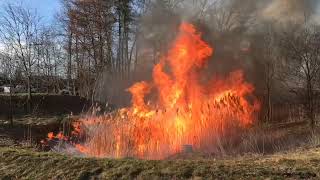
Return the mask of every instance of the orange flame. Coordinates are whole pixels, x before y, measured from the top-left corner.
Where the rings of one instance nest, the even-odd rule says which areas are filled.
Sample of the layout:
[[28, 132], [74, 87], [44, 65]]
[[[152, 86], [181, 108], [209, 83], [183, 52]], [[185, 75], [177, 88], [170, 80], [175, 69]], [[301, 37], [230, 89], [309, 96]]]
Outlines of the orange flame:
[[[87, 137], [84, 143], [74, 145], [79, 151], [88, 155], [100, 157], [122, 157], [131, 156], [148, 159], [161, 159], [178, 152], [183, 145], [188, 144], [192, 145], [195, 150], [200, 151], [209, 151], [213, 149], [215, 145], [215, 137], [220, 134], [225, 132], [227, 127], [231, 124], [235, 124], [245, 127], [252, 124], [255, 118], [255, 113], [259, 108], [259, 104], [252, 94], [255, 88], [250, 84], [245, 82], [242, 71], [231, 72], [228, 78], [223, 79], [217, 77], [208, 82], [202, 82], [201, 77], [201, 71], [205, 66], [209, 58], [213, 53], [213, 49], [205, 42], [201, 38], [201, 34], [197, 32], [193, 25], [186, 23], [182, 23], [179, 34], [168, 53], [153, 69], [153, 83], [139, 82], [128, 89], [132, 96], [132, 107], [122, 109], [115, 113], [97, 117], [89, 117], [81, 120], [75, 124], [75, 134], [84, 131]], [[152, 90], [157, 92], [157, 100], [146, 103], [146, 97]], [[254, 99], [249, 102], [249, 98]]]
[[64, 136], [62, 132], [60, 132], [56, 135], [56, 139], [57, 138], [60, 140], [67, 140], [67, 137]]
[[48, 138], [48, 140], [50, 140], [54, 139], [54, 133], [53, 132], [49, 132], [47, 136]]
[[[49, 132], [47, 136], [47, 140], [52, 140], [56, 138], [59, 140], [63, 140], [67, 141], [68, 140], [68, 136], [67, 138], [62, 132], [60, 132], [57, 134], [55, 136], [53, 132]], [[41, 143], [45, 141], [43, 139]]]

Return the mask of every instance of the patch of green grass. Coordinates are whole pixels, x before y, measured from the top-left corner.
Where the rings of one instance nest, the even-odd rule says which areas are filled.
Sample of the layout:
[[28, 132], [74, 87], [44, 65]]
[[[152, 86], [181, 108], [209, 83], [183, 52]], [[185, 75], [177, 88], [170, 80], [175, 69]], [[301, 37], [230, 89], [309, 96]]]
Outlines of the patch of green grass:
[[297, 179], [319, 179], [320, 175], [320, 149], [299, 150], [300, 151], [283, 154], [278, 154], [270, 156], [248, 156], [216, 160], [212, 159], [206, 160], [173, 160], [153, 161], [130, 159], [103, 159], [74, 157], [48, 152], [36, 152], [26, 149], [0, 148], [0, 177], [3, 179], [92, 179], [96, 178], [109, 179], [254, 179], [263, 179], [267, 178], [274, 179], [284, 179], [288, 178]]

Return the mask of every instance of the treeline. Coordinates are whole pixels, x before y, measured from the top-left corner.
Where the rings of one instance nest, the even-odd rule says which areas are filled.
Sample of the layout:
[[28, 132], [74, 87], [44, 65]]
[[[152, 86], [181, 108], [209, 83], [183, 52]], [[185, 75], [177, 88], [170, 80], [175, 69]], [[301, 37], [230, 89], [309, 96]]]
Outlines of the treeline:
[[35, 80], [40, 80], [43, 86], [48, 88], [57, 89], [55, 85], [58, 77], [61, 73], [59, 68], [63, 63], [64, 52], [60, 42], [60, 38], [54, 32], [50, 26], [46, 26], [41, 22], [41, 18], [33, 11], [24, 7], [11, 4], [9, 4], [2, 8], [0, 20], [1, 52], [1, 69], [3, 78], [10, 80], [11, 83], [18, 83], [25, 84], [29, 95], [29, 100], [31, 97], [31, 92], [32, 84], [40, 84]]
[[128, 78], [132, 67], [133, 57], [133, 50], [135, 46], [135, 35], [136, 24], [135, 20], [138, 15], [138, 9], [140, 9], [140, 2], [129, 0], [107, 1], [101, 0], [87, 1], [67, 0], [63, 2], [64, 6], [64, 16], [60, 17], [60, 22], [63, 22], [63, 26], [66, 34], [68, 60], [67, 65], [67, 78], [72, 81], [74, 87], [78, 87], [78, 91], [82, 96], [91, 97], [94, 93], [96, 81], [101, 72], [106, 71], [115, 74], [121, 78]]
[[235, 0], [88, 0], [62, 0], [62, 9], [53, 25], [45, 25], [34, 11], [23, 7], [9, 4], [2, 9], [0, 26], [1, 40], [2, 72], [14, 81], [21, 80], [31, 89], [35, 78], [40, 84], [53, 92], [66, 86], [73, 94], [88, 98], [117, 103], [116, 99], [125, 98], [119, 104], [127, 101], [125, 93], [125, 89], [136, 79], [149, 77], [149, 71], [170, 46], [170, 42], [174, 39], [179, 24], [183, 21], [188, 21], [194, 24], [202, 33], [203, 37], [215, 50], [215, 54], [208, 66], [208, 71], [212, 74], [225, 75], [232, 70], [241, 69], [245, 71], [246, 79], [256, 86], [256, 94], [261, 100], [263, 106], [261, 119], [268, 122], [276, 121], [274, 113], [278, 106], [286, 103], [303, 105], [306, 119], [314, 126], [319, 109], [320, 67], [320, 35], [316, 1], [293, 1]]
[[92, 96], [97, 76], [104, 70], [120, 74], [123, 78], [129, 76], [130, 67], [132, 59], [133, 48], [134, 44], [129, 45], [129, 40], [133, 39], [134, 13], [132, 6], [140, 2], [126, 1], [88, 1], [66, 0], [61, 2], [63, 5], [62, 15], [57, 15], [56, 22], [51, 25], [47, 25], [42, 22], [40, 17], [35, 10], [29, 9], [20, 5], [8, 4], [3, 8], [1, 19], [1, 34], [3, 47], [1, 54], [3, 74], [8, 76], [16, 81], [23, 80], [31, 93], [32, 81], [40, 79], [36, 76], [44, 77], [42, 85], [46, 84], [51, 88], [59, 85], [57, 79], [65, 78], [67, 83], [65, 86], [72, 90], [72, 93], [87, 97]]

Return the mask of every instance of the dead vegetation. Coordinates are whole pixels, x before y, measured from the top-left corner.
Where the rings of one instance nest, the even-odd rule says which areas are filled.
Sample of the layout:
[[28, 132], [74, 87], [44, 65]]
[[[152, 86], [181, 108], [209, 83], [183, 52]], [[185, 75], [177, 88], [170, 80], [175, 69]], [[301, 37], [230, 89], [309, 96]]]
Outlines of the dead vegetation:
[[9, 138], [0, 137], [1, 140], [13, 143], [21, 142], [12, 146], [5, 144], [0, 147], [0, 177], [3, 179], [92, 179], [96, 178], [107, 179], [250, 179], [254, 178], [261, 179], [269, 178], [274, 179], [318, 179], [320, 170], [319, 161], [320, 163], [319, 134], [317, 128], [312, 134], [307, 124], [303, 123], [301, 124], [289, 125], [274, 127], [255, 127], [243, 132], [235, 131], [228, 136], [220, 137], [220, 143], [217, 144], [217, 149], [215, 153], [206, 153], [198, 152], [182, 154], [177, 154], [161, 161], [148, 161], [129, 158], [121, 159], [107, 159], [85, 158], [64, 155], [51, 152], [40, 152], [32, 146], [21, 145], [24, 141], [15, 141]]
[[269, 156], [252, 155], [234, 158], [189, 160], [174, 160], [150, 161], [131, 159], [121, 159], [117, 160], [71, 157], [53, 153], [35, 152], [25, 149], [0, 148], [0, 176], [4, 179], [19, 179], [23, 178], [28, 179], [92, 179], [96, 178], [107, 179], [227, 179], [253, 179], [251, 178], [263, 179], [267, 178], [274, 179], [318, 179], [320, 175], [320, 168], [319, 164], [320, 160], [320, 149], [318, 148], [299, 150], [293, 152], [279, 153]]

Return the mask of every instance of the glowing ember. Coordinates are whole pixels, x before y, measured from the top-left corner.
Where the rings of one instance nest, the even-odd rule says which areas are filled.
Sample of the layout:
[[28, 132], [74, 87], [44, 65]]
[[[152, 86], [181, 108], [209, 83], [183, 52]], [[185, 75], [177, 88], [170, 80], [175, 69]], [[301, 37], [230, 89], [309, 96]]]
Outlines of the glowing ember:
[[[147, 159], [161, 159], [173, 154], [181, 151], [181, 147], [187, 144], [193, 147], [194, 151], [204, 151], [208, 152], [212, 151], [216, 144], [216, 136], [222, 134], [232, 125], [245, 127], [253, 123], [255, 118], [254, 114], [259, 109], [259, 104], [252, 95], [254, 88], [252, 85], [244, 81], [242, 71], [238, 71], [230, 73], [229, 77], [224, 79], [215, 78], [207, 83], [201, 81], [201, 74], [200, 70], [206, 65], [208, 59], [213, 53], [213, 49], [205, 42], [201, 38], [201, 34], [197, 32], [193, 25], [184, 23], [180, 27], [180, 32], [167, 56], [161, 59], [160, 63], [155, 66], [153, 72], [153, 82], [139, 82], [135, 84], [127, 90], [132, 94], [132, 107], [122, 109], [117, 112], [103, 116], [95, 117], [89, 117], [78, 121], [75, 125], [75, 131], [72, 133], [79, 138], [85, 139], [83, 143], [74, 145], [82, 153], [92, 156], [101, 157], [126, 157], [130, 156]], [[157, 92], [156, 100], [151, 99], [150, 103], [146, 103], [146, 96], [152, 92]], [[249, 98], [253, 99], [251, 103], [247, 100]]]
[[68, 139], [64, 136], [62, 132], [60, 132], [56, 135], [56, 139], [57, 138], [60, 140], [66, 140]]
[[49, 132], [51, 133], [47, 133], [49, 134], [47, 135], [49, 140], [51, 140], [55, 137], [54, 136], [53, 132]]

